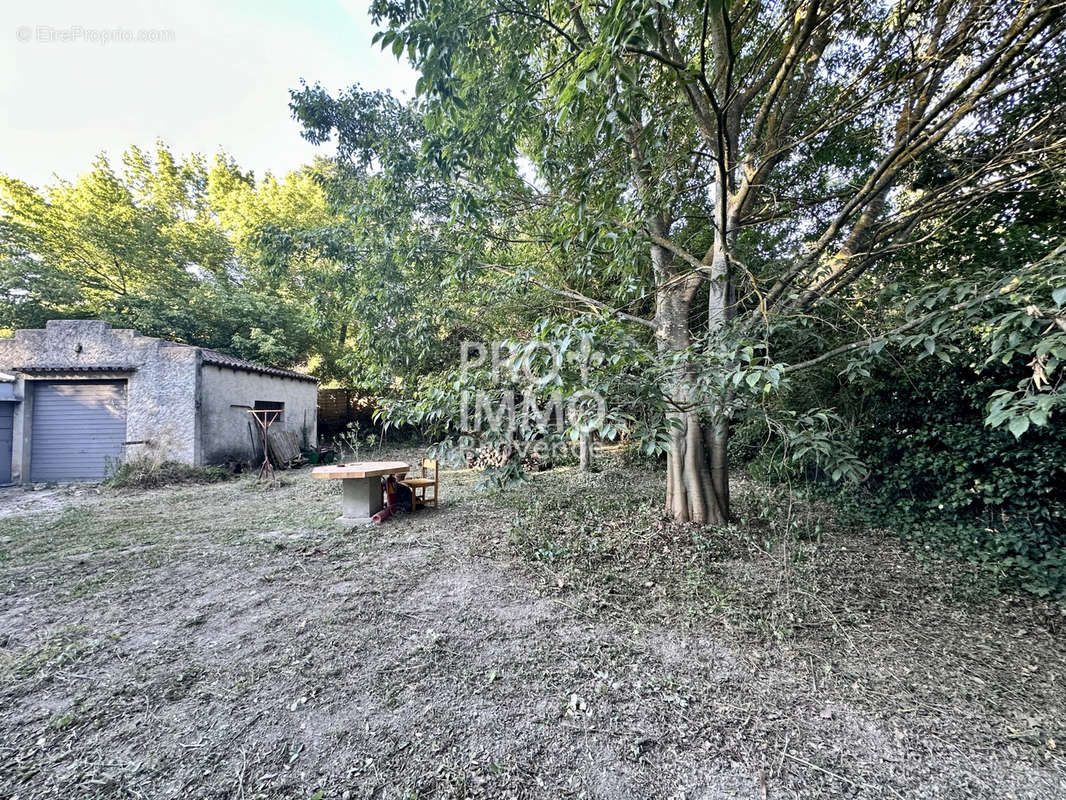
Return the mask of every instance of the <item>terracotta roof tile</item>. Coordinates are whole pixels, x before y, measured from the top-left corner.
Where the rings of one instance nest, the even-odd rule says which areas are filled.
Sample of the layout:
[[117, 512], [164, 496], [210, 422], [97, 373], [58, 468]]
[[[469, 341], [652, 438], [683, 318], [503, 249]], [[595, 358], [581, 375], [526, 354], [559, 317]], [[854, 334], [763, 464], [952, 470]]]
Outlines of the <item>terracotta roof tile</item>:
[[227, 355], [211, 349], [200, 347], [202, 358], [204, 363], [240, 371], [245, 371], [318, 383], [317, 379], [312, 376], [302, 373], [258, 364], [242, 359]]

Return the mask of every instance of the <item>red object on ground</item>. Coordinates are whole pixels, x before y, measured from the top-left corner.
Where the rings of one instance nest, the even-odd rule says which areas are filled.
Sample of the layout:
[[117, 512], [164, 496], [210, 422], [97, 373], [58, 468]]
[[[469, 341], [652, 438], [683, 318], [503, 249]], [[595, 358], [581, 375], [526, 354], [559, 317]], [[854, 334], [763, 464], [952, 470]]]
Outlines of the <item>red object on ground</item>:
[[382, 523], [386, 520], [394, 513], [397, 508], [397, 493], [396, 489], [397, 483], [396, 479], [393, 475], [389, 475], [384, 478], [384, 490], [386, 503], [385, 507], [371, 518], [374, 523]]

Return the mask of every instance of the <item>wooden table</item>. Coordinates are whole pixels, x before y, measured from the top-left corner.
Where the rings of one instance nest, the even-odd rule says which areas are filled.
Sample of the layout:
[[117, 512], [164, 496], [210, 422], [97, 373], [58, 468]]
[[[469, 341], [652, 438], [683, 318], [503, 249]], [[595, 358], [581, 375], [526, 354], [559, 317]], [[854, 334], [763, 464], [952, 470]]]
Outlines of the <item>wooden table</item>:
[[321, 466], [312, 469], [312, 479], [330, 479], [342, 481], [342, 514], [336, 521], [347, 526], [368, 524], [372, 521], [372, 517], [383, 508], [383, 495], [380, 478], [387, 475], [405, 475], [411, 467], [405, 462], [385, 461], [387, 462], [362, 462]]

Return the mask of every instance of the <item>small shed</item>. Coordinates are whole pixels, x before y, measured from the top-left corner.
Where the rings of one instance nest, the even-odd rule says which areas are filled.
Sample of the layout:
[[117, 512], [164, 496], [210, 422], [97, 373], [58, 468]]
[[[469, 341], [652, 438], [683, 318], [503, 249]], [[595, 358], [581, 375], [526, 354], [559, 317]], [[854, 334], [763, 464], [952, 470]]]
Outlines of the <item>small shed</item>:
[[303, 444], [313, 445], [317, 438], [317, 379], [303, 373], [260, 365], [211, 350], [140, 335], [134, 330], [114, 329], [103, 321], [55, 320], [36, 330], [17, 330], [12, 338], [0, 339], [0, 483], [99, 480], [124, 459], [142, 456], [200, 465], [250, 459], [256, 453], [248, 409], [278, 409], [281, 415], [271, 430], [294, 432]]

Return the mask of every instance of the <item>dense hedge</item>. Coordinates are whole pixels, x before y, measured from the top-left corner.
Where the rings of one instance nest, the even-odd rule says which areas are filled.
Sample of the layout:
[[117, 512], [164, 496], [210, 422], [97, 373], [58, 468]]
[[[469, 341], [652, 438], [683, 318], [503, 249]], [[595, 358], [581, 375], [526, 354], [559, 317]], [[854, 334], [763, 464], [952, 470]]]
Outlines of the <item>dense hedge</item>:
[[854, 447], [872, 472], [861, 487], [836, 494], [843, 509], [866, 523], [892, 528], [930, 551], [955, 555], [984, 563], [1013, 584], [1040, 595], [1066, 596], [1066, 426], [1053, 419], [1050, 426], [1030, 429], [1018, 439], [1004, 429], [993, 430], [983, 424], [985, 403], [991, 392], [1012, 380], [1006, 375], [982, 374], [930, 360], [917, 374], [875, 376], [859, 400]]
[[792, 481], [830, 499], [846, 516], [863, 525], [889, 529], [908, 539], [929, 555], [961, 558], [980, 563], [1000, 577], [1003, 586], [1066, 600], [1066, 421], [1054, 417], [1046, 427], [1032, 427], [1018, 439], [1004, 428], [992, 429], [984, 424], [987, 399], [996, 389], [1017, 384], [1019, 364], [977, 374], [973, 368], [929, 359], [918, 364], [886, 366], [859, 384], [844, 384], [830, 371], [795, 386], [784, 407], [801, 408], [815, 396], [836, 407], [849, 430], [839, 434], [870, 471], [859, 485], [833, 483], [824, 470], [811, 463], [794, 463], [758, 420], [738, 427], [730, 448], [754, 478]]

